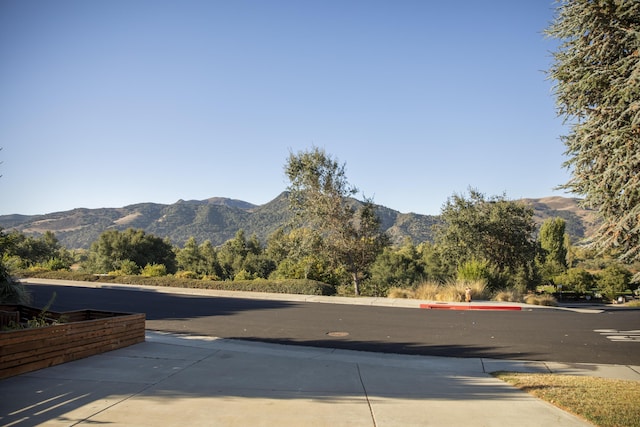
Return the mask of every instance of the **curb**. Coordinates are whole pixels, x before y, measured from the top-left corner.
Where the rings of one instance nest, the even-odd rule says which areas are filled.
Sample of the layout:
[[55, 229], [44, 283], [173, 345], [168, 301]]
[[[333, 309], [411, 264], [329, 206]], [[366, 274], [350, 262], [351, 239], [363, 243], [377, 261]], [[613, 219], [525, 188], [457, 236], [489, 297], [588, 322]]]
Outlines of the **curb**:
[[434, 304], [420, 304], [420, 309], [430, 309], [453, 310], [488, 310], [511, 311], [521, 311], [522, 307], [518, 306], [496, 305], [481, 305], [465, 304], [467, 305], [457, 304], [436, 303]]

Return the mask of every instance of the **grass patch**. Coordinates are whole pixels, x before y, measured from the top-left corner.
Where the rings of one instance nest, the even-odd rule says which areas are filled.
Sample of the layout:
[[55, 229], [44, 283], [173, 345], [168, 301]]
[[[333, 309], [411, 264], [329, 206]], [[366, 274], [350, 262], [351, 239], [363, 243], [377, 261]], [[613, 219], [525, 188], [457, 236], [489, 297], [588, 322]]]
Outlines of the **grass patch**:
[[634, 381], [554, 374], [537, 374], [502, 372], [494, 372], [492, 375], [564, 410], [587, 420], [597, 426], [604, 427], [640, 427], [640, 382]]

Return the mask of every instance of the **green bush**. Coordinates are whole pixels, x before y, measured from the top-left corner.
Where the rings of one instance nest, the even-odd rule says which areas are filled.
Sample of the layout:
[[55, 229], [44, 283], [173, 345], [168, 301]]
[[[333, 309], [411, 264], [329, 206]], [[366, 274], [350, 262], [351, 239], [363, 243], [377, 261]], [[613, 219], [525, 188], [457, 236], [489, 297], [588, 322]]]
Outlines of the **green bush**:
[[462, 282], [472, 282], [485, 280], [488, 281], [492, 274], [492, 269], [490, 266], [488, 261], [480, 261], [476, 259], [462, 263], [457, 270], [457, 281]]
[[141, 273], [143, 276], [150, 277], [161, 277], [167, 275], [167, 270], [165, 264], [147, 264], [144, 268]]
[[55, 271], [62, 270], [67, 270], [71, 269], [69, 263], [59, 258], [52, 258], [42, 264], [42, 266], [49, 270]]
[[197, 279], [201, 277], [196, 272], [192, 271], [180, 270], [173, 275], [178, 278], [193, 279]]
[[118, 276], [135, 275], [139, 274], [140, 270], [139, 266], [133, 261], [129, 260], [124, 260], [119, 263], [119, 267], [117, 270], [109, 272], [110, 275]]
[[628, 289], [632, 274], [628, 269], [618, 263], [610, 265], [597, 274], [597, 287], [608, 299], [613, 300], [615, 299], [618, 293], [624, 292]]
[[0, 260], [0, 303], [11, 304], [28, 304], [30, 301], [30, 296], [23, 284], [14, 280], [1, 259]]
[[583, 293], [589, 291], [593, 288], [595, 281], [594, 276], [583, 268], [570, 268], [563, 274], [556, 276], [554, 279], [556, 283], [563, 286], [564, 290], [579, 292]]

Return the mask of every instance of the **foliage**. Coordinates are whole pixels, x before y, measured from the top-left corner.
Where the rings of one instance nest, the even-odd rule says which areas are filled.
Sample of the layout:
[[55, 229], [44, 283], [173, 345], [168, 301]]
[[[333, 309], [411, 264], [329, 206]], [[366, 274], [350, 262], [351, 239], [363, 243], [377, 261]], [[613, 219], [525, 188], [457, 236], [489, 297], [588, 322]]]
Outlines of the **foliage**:
[[30, 296], [26, 289], [21, 283], [14, 280], [10, 272], [6, 262], [9, 255], [8, 253], [12, 246], [12, 240], [0, 227], [0, 303], [13, 304], [27, 304], [30, 300]]
[[461, 282], [472, 281], [483, 281], [488, 282], [492, 275], [492, 269], [488, 261], [484, 260], [482, 261], [474, 259], [458, 264], [457, 273], [457, 280]]
[[620, 1], [562, 0], [558, 8], [556, 18], [546, 33], [562, 42], [554, 56], [555, 60], [549, 71], [549, 76], [556, 81], [555, 91], [559, 114], [571, 123], [571, 130], [563, 139], [569, 159], [564, 165], [572, 171], [572, 177], [562, 188], [585, 196], [584, 205], [596, 208], [603, 221], [594, 241], [600, 249], [616, 248], [622, 260], [628, 261], [640, 258], [640, 161], [640, 1]]
[[176, 257], [171, 244], [167, 241], [146, 233], [142, 230], [138, 230], [130, 228], [123, 232], [116, 230], [109, 230], [101, 234], [98, 240], [91, 245], [88, 259], [83, 265], [84, 270], [95, 273], [103, 273], [120, 270], [126, 271], [123, 266], [132, 261], [139, 270], [148, 264], [164, 264], [169, 273], [174, 273], [176, 269]]
[[166, 267], [162, 264], [147, 264], [141, 272], [142, 276], [153, 277], [161, 277], [167, 275], [167, 271]]
[[554, 280], [556, 284], [562, 285], [564, 290], [573, 291], [581, 293], [585, 293], [591, 291], [595, 285], [595, 278], [591, 273], [584, 269], [579, 267], [568, 269], [566, 272], [558, 276]]
[[551, 260], [566, 268], [567, 264], [566, 258], [567, 256], [567, 248], [565, 245], [565, 230], [566, 222], [562, 218], [555, 217], [546, 219], [540, 227], [539, 236], [540, 245], [544, 252], [545, 261]]
[[428, 280], [436, 282], [443, 283], [449, 278], [453, 277], [455, 271], [452, 265], [448, 264], [445, 259], [444, 252], [440, 246], [427, 242], [423, 242], [417, 246], [416, 250], [420, 257], [420, 262], [423, 268], [424, 276], [424, 280]]
[[243, 230], [239, 230], [234, 238], [226, 242], [216, 253], [216, 257], [220, 266], [221, 274], [221, 278], [226, 279], [232, 279], [236, 280], [236, 276], [240, 273], [242, 277], [251, 278], [267, 278], [276, 267], [274, 262], [265, 256], [263, 247], [255, 235], [252, 235], [249, 240], [246, 239]]
[[551, 295], [545, 294], [539, 295], [533, 294], [529, 294], [524, 297], [525, 302], [532, 305], [551, 306], [557, 306], [557, 300]]
[[[448, 199], [441, 213], [443, 223], [437, 227], [437, 241], [445, 261], [455, 269], [464, 263], [474, 260], [482, 260], [488, 262], [495, 272], [489, 284], [494, 288], [500, 285], [501, 278], [520, 275], [527, 287], [533, 285], [534, 278], [531, 266], [536, 250], [534, 235], [535, 226], [532, 209], [522, 204], [506, 200], [504, 196], [487, 199], [477, 190], [469, 189], [469, 197], [455, 194]], [[518, 285], [518, 281], [511, 281], [510, 286]]]
[[286, 280], [261, 280], [223, 281], [204, 280], [180, 278], [170, 275], [159, 277], [147, 277], [139, 275], [124, 276], [97, 275], [78, 272], [58, 271], [50, 271], [38, 273], [23, 271], [20, 273], [24, 277], [36, 277], [52, 279], [86, 281], [137, 285], [142, 286], [157, 286], [202, 289], [237, 291], [248, 291], [310, 295], [335, 295], [335, 287], [318, 281], [290, 279]]
[[371, 201], [367, 200], [358, 212], [353, 208], [349, 198], [357, 193], [357, 189], [349, 184], [346, 177], [345, 166], [317, 147], [309, 150], [290, 155], [285, 166], [285, 172], [290, 181], [289, 192], [290, 207], [299, 225], [318, 233], [324, 242], [321, 248], [334, 269], [343, 269], [351, 274], [355, 295], [359, 295], [361, 282], [369, 266], [388, 243], [388, 238], [380, 229], [380, 222]]
[[117, 264], [119, 264], [119, 269], [109, 272], [110, 275], [120, 276], [135, 275], [139, 274], [141, 270], [139, 266], [133, 261], [129, 260], [123, 260]]
[[620, 264], [615, 263], [608, 266], [603, 270], [597, 274], [597, 279], [598, 289], [609, 299], [614, 300], [617, 294], [625, 291], [628, 289], [632, 274], [630, 271]]
[[11, 263], [17, 268], [26, 268], [35, 266], [39, 266], [43, 268], [55, 270], [60, 269], [69, 269], [73, 262], [73, 258], [71, 254], [67, 249], [62, 247], [54, 234], [50, 231], [45, 232], [42, 236], [38, 237], [27, 236], [14, 230], [7, 235], [3, 235], [1, 243], [3, 255], [8, 259], [11, 259]]
[[551, 281], [554, 277], [563, 273], [567, 269], [568, 245], [568, 237], [565, 233], [565, 227], [566, 223], [562, 218], [554, 217], [546, 219], [540, 227], [539, 240], [541, 251], [538, 261], [538, 265], [541, 273], [542, 280], [547, 281]]
[[0, 303], [5, 304], [27, 304], [30, 302], [31, 298], [25, 286], [21, 283], [14, 280], [13, 279], [4, 265], [0, 256]]
[[370, 269], [370, 278], [364, 285], [363, 294], [375, 296], [380, 296], [387, 295], [390, 289], [396, 287], [409, 287], [424, 279], [424, 269], [419, 255], [415, 247], [411, 241], [406, 241], [402, 248], [396, 249], [389, 247], [385, 248], [381, 254], [375, 260]]

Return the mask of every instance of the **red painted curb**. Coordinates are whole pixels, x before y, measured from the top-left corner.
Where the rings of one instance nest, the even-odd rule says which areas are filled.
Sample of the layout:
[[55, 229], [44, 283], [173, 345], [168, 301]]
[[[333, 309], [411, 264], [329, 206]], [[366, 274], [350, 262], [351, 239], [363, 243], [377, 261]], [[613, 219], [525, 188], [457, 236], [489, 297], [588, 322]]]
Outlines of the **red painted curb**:
[[439, 304], [420, 304], [420, 308], [429, 309], [459, 310], [490, 310], [513, 311], [520, 311], [523, 309], [519, 306], [513, 306], [491, 305], [479, 305], [469, 304], [465, 305], [443, 304]]

